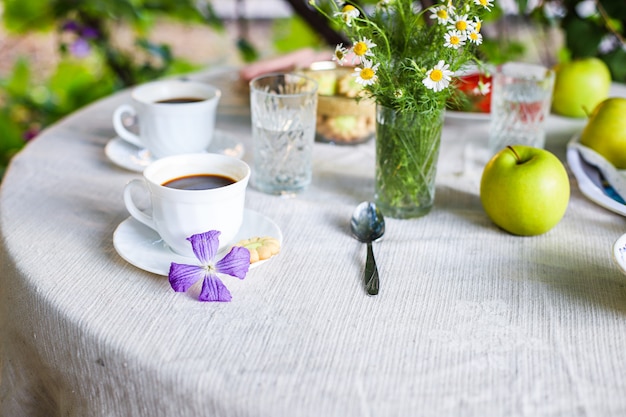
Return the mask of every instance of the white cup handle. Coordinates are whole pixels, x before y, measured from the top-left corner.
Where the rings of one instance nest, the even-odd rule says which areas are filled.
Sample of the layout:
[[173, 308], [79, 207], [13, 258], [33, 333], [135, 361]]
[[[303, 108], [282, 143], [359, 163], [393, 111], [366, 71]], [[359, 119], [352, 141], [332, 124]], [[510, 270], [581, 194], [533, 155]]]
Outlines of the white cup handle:
[[132, 197], [132, 190], [135, 188], [140, 188], [144, 190], [144, 191], [148, 191], [144, 180], [140, 179], [134, 179], [127, 183], [124, 189], [124, 202], [127, 209], [131, 216], [143, 224], [156, 231], [156, 227], [153, 218], [144, 212], [139, 209], [135, 204]]
[[128, 114], [131, 116], [136, 116], [136, 110], [131, 105], [127, 104], [121, 104], [115, 111], [113, 117], [113, 122], [114, 128], [116, 132], [121, 138], [134, 145], [140, 148], [146, 147], [142, 143], [139, 137], [135, 134], [129, 131], [123, 123], [123, 115]]

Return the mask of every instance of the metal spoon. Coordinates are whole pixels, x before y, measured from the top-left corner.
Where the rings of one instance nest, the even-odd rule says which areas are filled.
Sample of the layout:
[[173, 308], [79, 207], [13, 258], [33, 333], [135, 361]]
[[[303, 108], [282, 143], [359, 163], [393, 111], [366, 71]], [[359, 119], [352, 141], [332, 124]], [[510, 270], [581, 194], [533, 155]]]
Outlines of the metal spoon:
[[385, 229], [385, 223], [384, 218], [381, 212], [373, 202], [362, 202], [356, 208], [351, 219], [351, 229], [355, 238], [362, 242], [367, 244], [367, 256], [366, 260], [364, 281], [367, 294], [374, 295], [378, 294], [379, 288], [379, 276], [372, 248], [372, 242], [383, 236]]

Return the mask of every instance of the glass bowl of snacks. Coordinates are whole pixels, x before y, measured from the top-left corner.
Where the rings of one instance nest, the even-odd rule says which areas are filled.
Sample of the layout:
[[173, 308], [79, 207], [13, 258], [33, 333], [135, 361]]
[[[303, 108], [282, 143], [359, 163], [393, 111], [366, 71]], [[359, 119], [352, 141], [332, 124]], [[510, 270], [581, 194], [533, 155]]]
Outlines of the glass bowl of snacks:
[[308, 76], [318, 81], [318, 100], [316, 134], [316, 140], [320, 142], [332, 143], [340, 145], [351, 145], [365, 142], [374, 137], [376, 124], [376, 107], [374, 101], [364, 97], [362, 86], [357, 83], [353, 74], [355, 68], [338, 66], [333, 61], [325, 61], [312, 64], [309, 68], [302, 71]]

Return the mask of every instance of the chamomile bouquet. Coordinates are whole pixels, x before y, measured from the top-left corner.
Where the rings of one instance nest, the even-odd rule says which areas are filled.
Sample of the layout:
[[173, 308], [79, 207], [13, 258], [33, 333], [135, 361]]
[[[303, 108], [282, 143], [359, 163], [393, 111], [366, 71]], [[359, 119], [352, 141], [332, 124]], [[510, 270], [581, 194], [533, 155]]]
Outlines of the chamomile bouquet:
[[380, 0], [376, 5], [366, 9], [354, 3], [338, 3], [334, 0], [327, 0], [330, 4], [317, 4], [323, 0], [310, 0], [310, 4], [334, 23], [350, 39], [351, 45], [335, 45], [334, 60], [341, 64], [350, 64], [355, 67], [353, 76], [371, 98], [377, 102], [375, 196], [376, 202], [387, 217], [406, 218], [422, 216], [430, 211], [434, 202], [436, 168], [446, 103], [455, 91], [455, 79], [460, 70], [477, 60], [476, 52], [483, 39], [481, 32], [483, 15], [491, 10], [494, 0], [442, 0], [427, 7], [413, 0]]
[[443, 0], [429, 7], [423, 7], [420, 2], [409, 0], [381, 0], [367, 10], [351, 3], [340, 3], [330, 0], [330, 8], [322, 7], [321, 0], [310, 0], [310, 4], [332, 21], [351, 40], [351, 45], [336, 45], [333, 59], [340, 64], [354, 64], [356, 79], [377, 103], [400, 111], [421, 112], [439, 111], [453, 92], [453, 78], [459, 70], [476, 60], [477, 47], [483, 40], [481, 32], [483, 15], [491, 10], [494, 0]]

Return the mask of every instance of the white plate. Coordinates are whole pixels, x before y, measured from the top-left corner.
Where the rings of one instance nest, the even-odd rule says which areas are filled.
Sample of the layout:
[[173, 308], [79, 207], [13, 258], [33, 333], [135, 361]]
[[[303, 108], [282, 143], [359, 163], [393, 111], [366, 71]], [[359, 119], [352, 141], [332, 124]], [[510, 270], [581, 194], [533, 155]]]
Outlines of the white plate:
[[600, 206], [626, 217], [626, 205], [614, 199], [605, 193], [600, 176], [600, 171], [594, 166], [584, 160], [581, 156], [578, 146], [578, 136], [576, 136], [568, 143], [567, 152], [567, 162], [578, 183], [578, 187], [585, 196]]
[[[148, 150], [139, 148], [118, 137], [109, 140], [105, 148], [105, 153], [112, 162], [121, 167], [136, 172], [142, 172], [154, 159]], [[216, 153], [231, 156], [237, 158], [241, 158], [244, 153], [244, 146], [233, 137], [225, 132], [219, 130], [215, 130], [213, 139], [206, 152]]]
[[626, 274], [626, 234], [624, 234], [614, 243], [613, 248], [613, 252], [612, 257], [614, 261], [619, 268], [622, 273]]
[[[176, 254], [167, 246], [156, 232], [142, 224], [130, 216], [120, 224], [116, 229], [113, 236], [113, 241], [115, 249], [122, 258], [131, 264], [146, 271], [165, 276], [169, 274], [170, 262], [185, 264], [197, 264], [197, 259]], [[233, 240], [233, 244], [247, 238], [269, 236], [275, 238], [282, 244], [283, 237], [280, 228], [269, 218], [255, 211], [245, 209], [243, 223], [239, 232]], [[271, 259], [252, 263], [250, 268], [254, 268]], [[224, 255], [231, 248], [225, 248], [218, 253], [218, 258]]]

